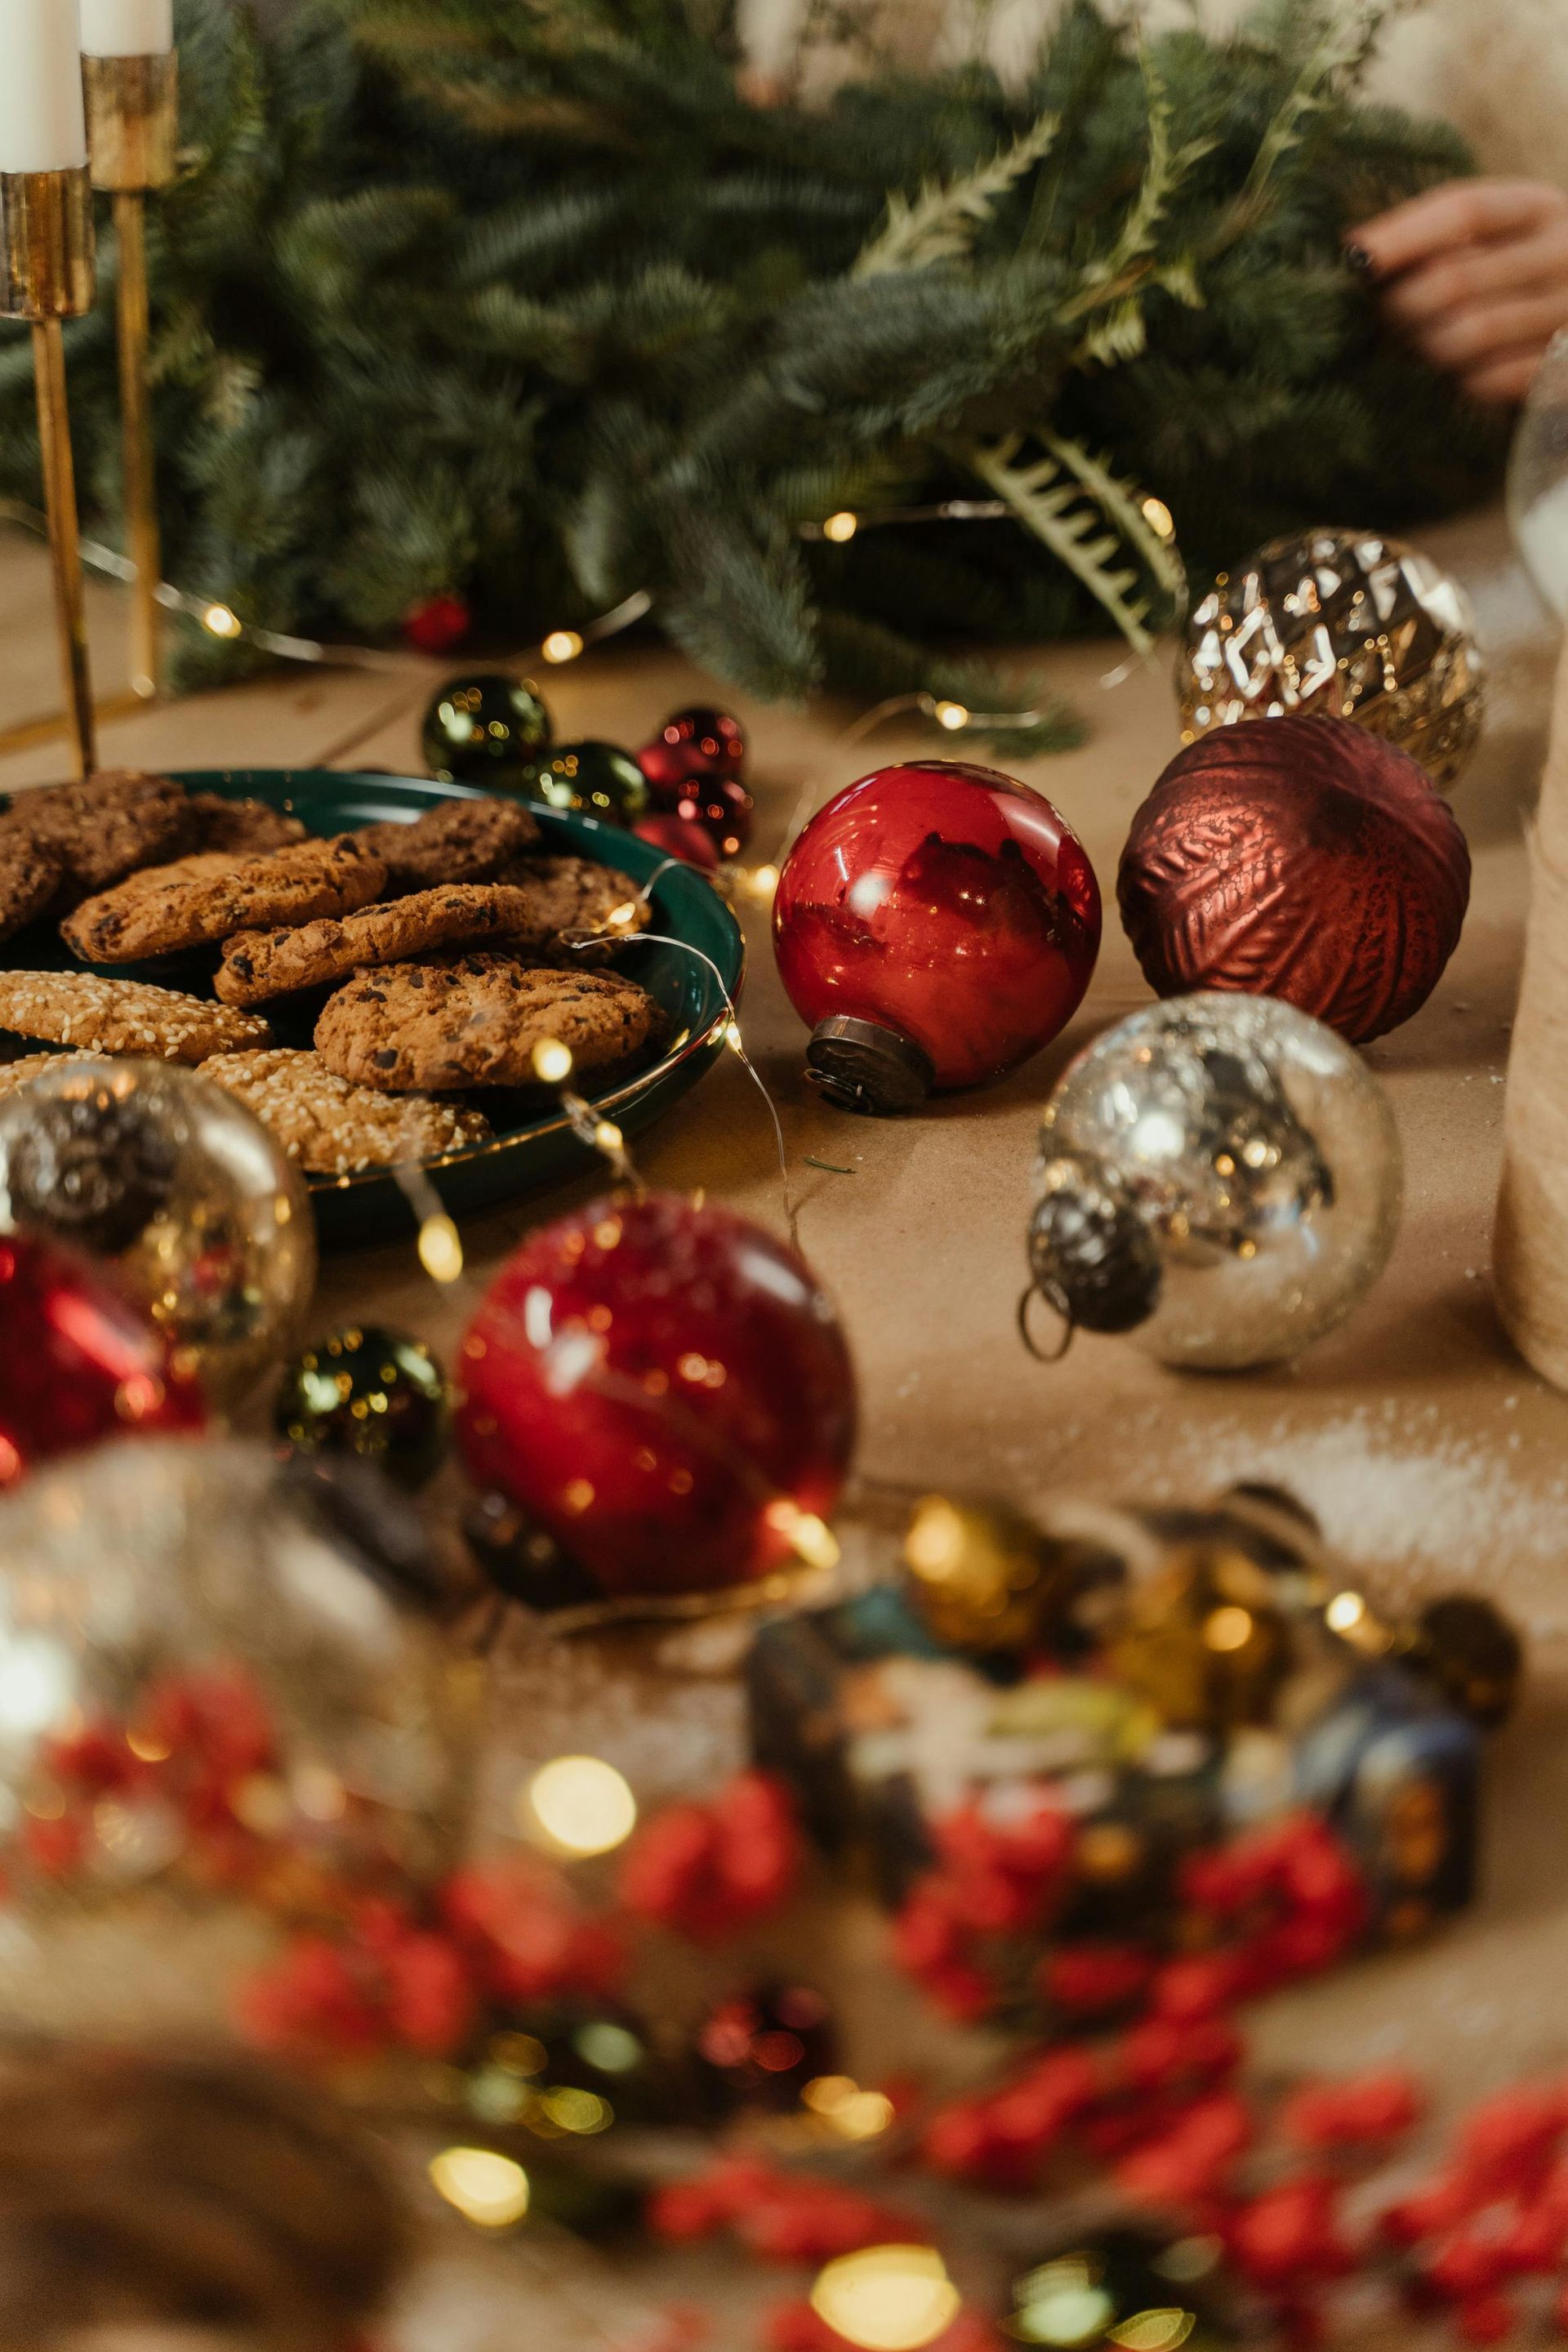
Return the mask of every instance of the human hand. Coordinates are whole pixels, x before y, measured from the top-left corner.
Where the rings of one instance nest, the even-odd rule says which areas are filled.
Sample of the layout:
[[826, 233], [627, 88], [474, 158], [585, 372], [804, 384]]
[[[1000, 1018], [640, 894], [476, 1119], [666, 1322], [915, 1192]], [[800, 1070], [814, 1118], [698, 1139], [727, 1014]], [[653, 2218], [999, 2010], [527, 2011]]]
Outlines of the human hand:
[[1347, 248], [1380, 286], [1384, 311], [1433, 364], [1458, 376], [1465, 390], [1479, 402], [1506, 405], [1524, 399], [1553, 334], [1568, 324], [1568, 196], [1550, 184], [1476, 178], [1438, 186], [1348, 233]]

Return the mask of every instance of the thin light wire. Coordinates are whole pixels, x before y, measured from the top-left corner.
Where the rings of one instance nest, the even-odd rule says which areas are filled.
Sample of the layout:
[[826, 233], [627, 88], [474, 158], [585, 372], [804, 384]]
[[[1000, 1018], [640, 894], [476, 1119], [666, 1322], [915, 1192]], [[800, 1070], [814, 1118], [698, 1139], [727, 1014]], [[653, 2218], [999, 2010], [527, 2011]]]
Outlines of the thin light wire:
[[618, 947], [667, 946], [693, 956], [709, 970], [719, 991], [725, 1011], [725, 1038], [766, 1105], [773, 1131], [784, 1208], [792, 1247], [803, 1255], [799, 1231], [799, 1208], [790, 1179], [786, 1145], [781, 1117], [768, 1087], [748, 1055], [739, 1025], [735, 1003], [714, 960], [690, 942], [670, 935], [647, 931], [626, 935], [602, 932], [591, 940], [574, 940], [567, 943], [579, 953], [601, 945], [605, 938], [613, 938]]

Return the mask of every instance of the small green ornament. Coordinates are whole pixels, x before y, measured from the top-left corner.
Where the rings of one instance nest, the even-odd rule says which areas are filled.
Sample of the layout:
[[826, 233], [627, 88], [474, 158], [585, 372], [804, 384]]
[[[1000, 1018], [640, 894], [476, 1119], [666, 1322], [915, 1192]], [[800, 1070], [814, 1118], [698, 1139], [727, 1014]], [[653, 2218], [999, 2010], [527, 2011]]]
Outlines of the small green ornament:
[[394, 1331], [370, 1326], [346, 1326], [303, 1351], [287, 1369], [275, 1407], [275, 1426], [281, 1436], [303, 1454], [350, 1453], [373, 1462], [408, 1490], [423, 1485], [439, 1465], [446, 1447], [450, 1413], [449, 1388], [440, 1367], [422, 1343]]
[[422, 729], [422, 751], [427, 767], [435, 777], [522, 793], [528, 789], [532, 764], [550, 744], [552, 730], [550, 716], [533, 684], [498, 672], [453, 677], [443, 684], [426, 709]]
[[651, 792], [643, 771], [627, 752], [606, 741], [586, 740], [560, 746], [531, 764], [530, 793], [554, 809], [583, 814], [627, 829], [648, 811]]

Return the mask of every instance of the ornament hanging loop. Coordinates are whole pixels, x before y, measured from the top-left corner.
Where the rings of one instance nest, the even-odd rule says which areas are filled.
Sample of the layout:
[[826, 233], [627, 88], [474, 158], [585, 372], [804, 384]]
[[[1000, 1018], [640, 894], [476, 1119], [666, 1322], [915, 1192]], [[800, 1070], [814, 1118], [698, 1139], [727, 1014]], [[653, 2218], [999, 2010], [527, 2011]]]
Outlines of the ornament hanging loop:
[[[1037, 1362], [1049, 1366], [1058, 1364], [1067, 1357], [1078, 1328], [1064, 1297], [1054, 1296], [1037, 1281], [1027, 1286], [1019, 1298], [1016, 1318], [1020, 1338], [1027, 1352]], [[1037, 1343], [1030, 1328], [1030, 1307], [1037, 1297], [1058, 1317], [1062, 1328], [1055, 1348], [1046, 1349]]]

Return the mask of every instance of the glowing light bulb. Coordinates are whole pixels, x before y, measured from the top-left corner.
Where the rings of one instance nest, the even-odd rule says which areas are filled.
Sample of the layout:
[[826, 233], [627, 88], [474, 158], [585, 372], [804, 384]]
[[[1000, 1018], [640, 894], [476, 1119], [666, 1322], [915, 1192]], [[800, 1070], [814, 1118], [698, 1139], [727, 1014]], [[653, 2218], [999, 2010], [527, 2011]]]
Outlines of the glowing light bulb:
[[595, 1126], [593, 1139], [595, 1148], [606, 1154], [617, 1153], [624, 1148], [624, 1139], [621, 1129], [612, 1121], [601, 1120]]
[[1156, 497], [1150, 495], [1142, 499], [1141, 505], [1143, 517], [1157, 536], [1167, 541], [1174, 536], [1173, 519], [1168, 507]]
[[950, 1502], [938, 1496], [923, 1499], [918, 1506], [905, 1541], [905, 1556], [910, 1565], [918, 1573], [939, 1579], [952, 1575], [961, 1566], [964, 1549], [963, 1521]]
[[770, 904], [775, 896], [779, 879], [779, 869], [775, 864], [765, 863], [753, 870], [750, 877], [749, 886], [752, 895], [762, 902]]
[[460, 1238], [453, 1220], [443, 1213], [426, 1217], [420, 1225], [417, 1240], [417, 1253], [424, 1270], [437, 1283], [447, 1284], [458, 1280], [463, 1273], [464, 1258]]
[[595, 1757], [580, 1755], [559, 1757], [538, 1769], [528, 1784], [519, 1809], [526, 1830], [529, 1815], [557, 1848], [582, 1857], [605, 1853], [626, 1842], [638, 1817], [635, 1797], [624, 1776], [610, 1764]]
[[847, 543], [856, 536], [858, 527], [858, 518], [852, 511], [841, 510], [827, 517], [822, 524], [822, 536], [833, 543]]
[[1339, 1633], [1348, 1633], [1361, 1623], [1366, 1613], [1366, 1602], [1359, 1594], [1348, 1591], [1332, 1597], [1325, 1610], [1325, 1621], [1330, 1629]]
[[768, 1524], [786, 1538], [799, 1558], [811, 1568], [826, 1570], [837, 1566], [841, 1550], [832, 1531], [819, 1517], [804, 1511], [788, 1497], [779, 1497], [766, 1507], [764, 1517]]
[[1203, 1630], [1204, 1643], [1213, 1650], [1223, 1653], [1238, 1651], [1247, 1645], [1254, 1632], [1254, 1619], [1249, 1612], [1240, 1606], [1227, 1605], [1215, 1610], [1205, 1621]]
[[738, 1024], [731, 1019], [726, 1024], [723, 1034], [726, 1044], [732, 1049], [738, 1052], [742, 1050], [742, 1034]]
[[532, 1049], [531, 1061], [536, 1075], [544, 1084], [558, 1085], [569, 1078], [574, 1067], [574, 1057], [570, 1049], [563, 1042], [553, 1038], [548, 1038], [540, 1041]]
[[541, 652], [542, 659], [553, 665], [564, 664], [580, 656], [584, 647], [584, 641], [579, 632], [563, 629], [551, 632], [542, 642]]
[[818, 2317], [860, 2352], [921, 2352], [951, 2326], [962, 2303], [935, 2249], [913, 2245], [886, 2245], [851, 2253], [828, 2263], [816, 2277], [809, 2301]]
[[220, 639], [230, 640], [241, 635], [242, 625], [237, 614], [226, 604], [216, 602], [206, 606], [201, 614], [201, 625], [208, 633]]
[[942, 699], [935, 703], [933, 714], [940, 725], [950, 731], [958, 731], [969, 724], [971, 715], [967, 708], [961, 703], [952, 700]]
[[428, 2164], [429, 2178], [437, 2193], [468, 2220], [481, 2227], [504, 2230], [521, 2219], [528, 2210], [531, 2191], [527, 2175], [518, 2163], [492, 2150], [454, 2146], [441, 2152]]

